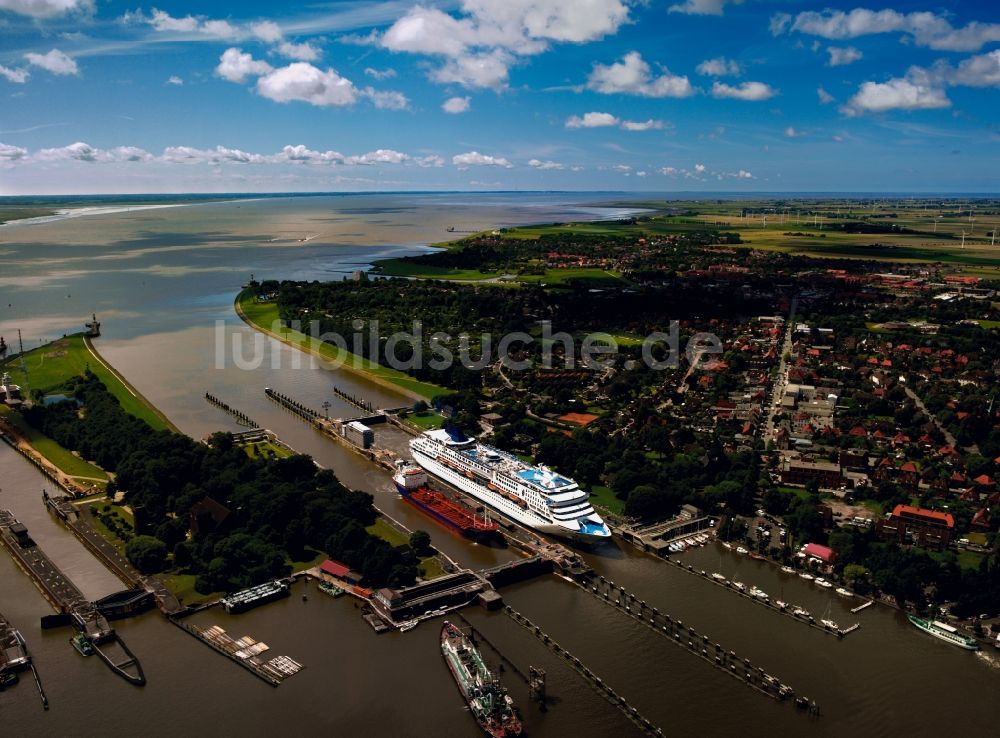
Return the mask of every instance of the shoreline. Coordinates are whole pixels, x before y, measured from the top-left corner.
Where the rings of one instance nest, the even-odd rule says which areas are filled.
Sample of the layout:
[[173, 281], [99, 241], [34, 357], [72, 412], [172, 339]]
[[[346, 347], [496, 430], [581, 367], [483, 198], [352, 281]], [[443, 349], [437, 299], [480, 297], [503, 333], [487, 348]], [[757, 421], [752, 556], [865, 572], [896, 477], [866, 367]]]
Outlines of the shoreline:
[[[281, 343], [316, 357], [322, 361], [332, 364], [339, 364], [336, 368], [345, 370], [382, 387], [396, 391], [414, 400], [430, 401], [432, 395], [422, 393], [395, 383], [389, 379], [379, 376], [372, 370], [353, 365], [351, 359], [363, 362], [367, 360], [346, 351], [348, 360], [337, 362], [323, 354], [320, 349], [313, 347], [311, 339], [304, 334], [298, 333], [305, 340], [297, 341], [277, 333], [256, 322], [248, 316], [243, 309], [242, 300], [247, 290], [241, 290], [237, 295], [234, 301], [234, 308], [237, 315], [241, 320], [253, 329]], [[445, 394], [453, 391], [441, 386], [440, 393]]]

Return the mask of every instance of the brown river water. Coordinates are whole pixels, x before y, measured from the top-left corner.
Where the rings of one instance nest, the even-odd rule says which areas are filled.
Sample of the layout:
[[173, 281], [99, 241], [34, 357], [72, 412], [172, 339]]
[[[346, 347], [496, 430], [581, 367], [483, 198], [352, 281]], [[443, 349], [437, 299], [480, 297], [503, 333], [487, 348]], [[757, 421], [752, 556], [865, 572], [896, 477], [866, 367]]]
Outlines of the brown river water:
[[[300, 451], [310, 453], [350, 486], [371, 491], [381, 509], [412, 528], [427, 528], [437, 546], [465, 566], [484, 567], [514, 558], [509, 551], [470, 544], [445, 532], [397, 498], [387, 475], [325, 438], [263, 397], [267, 385], [316, 407], [329, 399], [333, 416], [351, 412], [330, 391], [332, 385], [383, 406], [408, 404], [407, 397], [340, 370], [295, 363], [295, 351], [265, 340], [262, 366], [252, 371], [216, 364], [216, 321], [222, 321], [226, 340], [255, 338], [233, 313], [232, 298], [252, 271], [259, 278], [337, 279], [381, 256], [416, 252], [422, 244], [447, 238], [446, 229], [599, 217], [598, 198], [573, 195], [363, 195], [251, 201], [116, 213], [0, 227], [0, 334], [10, 340], [21, 327], [27, 346], [78, 329], [84, 317], [96, 311], [104, 323], [101, 354], [183, 430], [197, 438], [217, 429], [240, 429], [203, 399], [206, 390], [236, 406]], [[876, 606], [852, 615], [847, 600], [714, 545], [683, 554], [696, 569], [716, 570], [846, 625], [860, 622], [861, 628], [839, 641], [630, 548], [611, 544], [582, 554], [596, 570], [817, 701], [823, 716], [816, 719], [760, 695], [574, 586], [552, 576], [504, 589], [505, 600], [534, 621], [669, 735], [880, 736], [994, 735], [1000, 716], [1000, 653], [967, 653], [916, 631], [898, 612]], [[52, 707], [43, 713], [29, 678], [0, 695], [0, 736], [264, 736], [285, 732], [307, 736], [474, 736], [478, 733], [439, 654], [436, 622], [425, 622], [411, 632], [374, 635], [348, 598], [333, 600], [300, 583], [291, 597], [234, 617], [217, 608], [193, 616], [195, 624], [219, 624], [234, 636], [249, 634], [306, 667], [275, 690], [152, 613], [116, 624], [149, 678], [146, 688], [131, 687], [94, 659], [83, 659], [69, 646], [67, 631], [41, 631], [38, 619], [52, 610], [5, 553], [0, 556], [0, 609], [27, 637]], [[530, 665], [547, 670], [550, 707], [545, 714], [529, 703], [525, 684], [509, 670], [505, 676], [530, 736], [633, 736], [641, 733], [541, 643], [503, 614], [469, 609], [465, 616], [523, 672]], [[0, 507], [12, 509], [51, 558], [92, 598], [115, 591], [119, 584], [41, 505], [42, 476], [8, 448], [0, 444]]]

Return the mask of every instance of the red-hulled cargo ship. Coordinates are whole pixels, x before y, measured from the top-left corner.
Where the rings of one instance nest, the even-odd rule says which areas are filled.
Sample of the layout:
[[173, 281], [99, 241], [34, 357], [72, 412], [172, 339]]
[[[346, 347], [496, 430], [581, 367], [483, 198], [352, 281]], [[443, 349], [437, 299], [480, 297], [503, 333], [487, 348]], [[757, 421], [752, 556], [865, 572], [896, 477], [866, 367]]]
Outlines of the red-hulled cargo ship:
[[452, 529], [473, 540], [483, 541], [499, 536], [499, 529], [496, 523], [485, 518], [478, 517], [473, 510], [451, 499], [442, 493], [431, 489], [427, 486], [427, 476], [423, 469], [414, 465], [401, 463], [393, 480], [401, 496], [415, 506]]

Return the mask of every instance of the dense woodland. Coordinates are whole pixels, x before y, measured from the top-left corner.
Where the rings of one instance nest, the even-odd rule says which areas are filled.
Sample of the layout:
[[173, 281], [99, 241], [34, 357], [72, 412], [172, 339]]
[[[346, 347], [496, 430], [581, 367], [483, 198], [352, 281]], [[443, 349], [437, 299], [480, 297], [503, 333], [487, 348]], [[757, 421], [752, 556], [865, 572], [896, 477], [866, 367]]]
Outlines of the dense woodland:
[[[196, 587], [200, 592], [231, 591], [290, 573], [290, 561], [309, 561], [321, 550], [363, 573], [370, 586], [412, 584], [416, 574], [415, 558], [410, 551], [400, 551], [364, 530], [377, 517], [369, 494], [345, 488], [330, 470], [320, 470], [307, 455], [274, 460], [252, 459], [226, 434], [215, 434], [209, 446], [169, 431], [155, 431], [140, 420], [124, 412], [118, 402], [90, 372], [67, 389], [75, 400], [47, 406], [37, 405], [25, 411], [27, 421], [65, 447], [117, 474], [108, 493], [124, 492], [124, 502], [134, 509], [137, 535], [126, 551], [147, 574], [168, 565], [198, 575]], [[191, 533], [193, 507], [212, 511], [197, 518], [197, 533]], [[170, 552], [170, 560], [160, 554], [156, 551]]]

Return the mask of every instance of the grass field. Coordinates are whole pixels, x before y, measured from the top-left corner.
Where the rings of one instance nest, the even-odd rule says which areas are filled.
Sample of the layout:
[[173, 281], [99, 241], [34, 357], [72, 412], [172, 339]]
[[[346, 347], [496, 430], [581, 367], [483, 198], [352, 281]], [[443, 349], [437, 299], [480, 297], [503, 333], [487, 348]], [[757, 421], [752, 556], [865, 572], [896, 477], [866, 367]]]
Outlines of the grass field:
[[201, 602], [209, 602], [217, 599], [225, 594], [224, 592], [202, 593], [195, 589], [196, 574], [182, 574], [178, 573], [165, 576], [164, 581], [166, 585], [183, 604], [189, 605]]
[[595, 485], [591, 487], [590, 503], [594, 505], [598, 505], [616, 514], [624, 514], [625, 502], [615, 496], [613, 492], [607, 487], [599, 485]]
[[78, 457], [26, 423], [18, 413], [5, 406], [0, 405], [0, 415], [19, 430], [35, 450], [66, 474], [76, 478], [97, 480], [104, 482], [108, 480], [108, 474], [98, 467]]
[[445, 422], [445, 418], [438, 413], [431, 411], [420, 413], [411, 413], [406, 417], [406, 421], [410, 424], [422, 430], [438, 429], [443, 427]]
[[409, 544], [409, 538], [386, 521], [381, 517], [376, 519], [374, 524], [366, 527], [366, 531], [370, 534], [381, 538], [394, 547]]
[[283, 447], [268, 441], [260, 441], [262, 442], [251, 443], [241, 446], [250, 458], [284, 458], [293, 455], [287, 449]]
[[87, 368], [98, 377], [105, 386], [119, 401], [125, 411], [143, 420], [155, 429], [176, 429], [167, 418], [136, 391], [128, 386], [122, 378], [89, 350], [82, 334], [75, 334], [26, 352], [24, 357], [30, 383], [22, 371], [20, 359], [8, 358], [0, 369], [9, 372], [14, 381], [24, 388], [29, 386], [32, 391], [39, 390], [46, 393], [59, 388], [69, 380], [83, 375]]
[[265, 332], [274, 334], [282, 340], [301, 349], [312, 352], [349, 370], [358, 372], [375, 380], [403, 390], [416, 398], [430, 399], [435, 396], [449, 393], [448, 389], [429, 383], [419, 381], [402, 372], [386, 367], [357, 356], [332, 344], [316, 340], [300, 332], [278, 325], [279, 313], [276, 303], [259, 303], [251, 293], [242, 293], [238, 299], [238, 307], [245, 320]]

